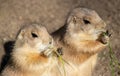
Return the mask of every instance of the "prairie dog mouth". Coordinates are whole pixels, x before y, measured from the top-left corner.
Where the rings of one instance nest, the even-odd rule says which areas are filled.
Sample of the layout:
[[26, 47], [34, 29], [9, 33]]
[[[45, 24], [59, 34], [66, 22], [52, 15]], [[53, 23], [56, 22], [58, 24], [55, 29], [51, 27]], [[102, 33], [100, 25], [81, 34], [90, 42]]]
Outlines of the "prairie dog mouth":
[[36, 45], [36, 49], [37, 47], [40, 52], [45, 52], [43, 51], [47, 50], [51, 48], [54, 48], [54, 44], [53, 40], [48, 41], [50, 42], [44, 43], [41, 41]]
[[109, 38], [111, 35], [109, 31], [107, 30], [106, 32], [102, 32], [99, 36], [99, 38], [97, 40], [104, 44], [107, 44], [109, 42]]

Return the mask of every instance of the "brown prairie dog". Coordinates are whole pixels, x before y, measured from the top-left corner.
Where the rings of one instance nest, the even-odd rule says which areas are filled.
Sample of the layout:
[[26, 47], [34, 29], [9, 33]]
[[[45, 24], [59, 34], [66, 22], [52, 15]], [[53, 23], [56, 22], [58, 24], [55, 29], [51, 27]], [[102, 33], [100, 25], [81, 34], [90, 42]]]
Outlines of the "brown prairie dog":
[[54, 47], [54, 45], [52, 37], [50, 36], [45, 28], [45, 27], [42, 26], [37, 24], [32, 24], [27, 26], [26, 26], [22, 28], [18, 34], [16, 41], [15, 46], [12, 53], [11, 54], [11, 58], [5, 68], [2, 72], [0, 76], [49, 76], [50, 74], [49, 70], [56, 64], [56, 60], [54, 59], [57, 59], [53, 57], [49, 57], [43, 54], [44, 51], [48, 50], [49, 47]]
[[109, 37], [107, 36], [103, 36], [102, 33], [107, 31], [105, 29], [106, 24], [105, 23], [94, 10], [83, 8], [75, 8], [70, 14], [67, 20], [66, 25], [65, 25], [58, 30], [53, 33], [52, 35], [58, 46], [63, 48], [63, 57], [70, 65], [65, 64], [66, 74], [67, 72], [66, 76], [91, 76], [91, 75], [96, 63], [98, 51], [99, 53], [107, 44], [109, 40]]

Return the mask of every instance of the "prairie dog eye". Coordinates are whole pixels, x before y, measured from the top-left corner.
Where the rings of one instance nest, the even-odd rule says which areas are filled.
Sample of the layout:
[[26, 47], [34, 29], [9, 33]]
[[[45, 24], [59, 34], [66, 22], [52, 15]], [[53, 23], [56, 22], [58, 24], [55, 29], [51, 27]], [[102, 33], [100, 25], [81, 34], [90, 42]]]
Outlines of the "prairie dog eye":
[[83, 19], [84, 24], [90, 24], [91, 22], [89, 20]]
[[38, 36], [38, 35], [32, 32], [31, 34], [33, 38], [37, 38]]

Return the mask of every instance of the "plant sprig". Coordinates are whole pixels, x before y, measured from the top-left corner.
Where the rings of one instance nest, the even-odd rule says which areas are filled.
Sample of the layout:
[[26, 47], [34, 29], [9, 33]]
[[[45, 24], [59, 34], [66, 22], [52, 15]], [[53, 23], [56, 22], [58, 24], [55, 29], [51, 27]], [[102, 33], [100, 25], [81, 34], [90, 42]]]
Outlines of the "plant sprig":
[[51, 56], [57, 56], [58, 59], [61, 63], [63, 69], [64, 75], [65, 76], [66, 76], [65, 65], [66, 62], [68, 65], [68, 62], [63, 59], [62, 56], [62, 51], [61, 53], [62, 49], [61, 48], [57, 48], [49, 47], [49, 50], [46, 52], [44, 52], [45, 55], [49, 56], [53, 55]]
[[[115, 76], [115, 67], [119, 68], [120, 70], [120, 67], [118, 59], [115, 54], [113, 50], [112, 49], [110, 42], [108, 43], [109, 53], [110, 63], [109, 61], [110, 68], [112, 75], [113, 76]], [[102, 33], [104, 34], [102, 35], [107, 36], [111, 37], [110, 36], [112, 35], [108, 33], [110, 32], [107, 31]]]
[[60, 62], [61, 62], [64, 74], [64, 76], [66, 76], [65, 65], [66, 62], [62, 57], [57, 51], [54, 51], [56, 54]]
[[116, 57], [114, 52], [113, 51], [110, 43], [108, 44], [109, 52], [110, 63], [110, 67], [112, 75], [113, 76], [115, 76], [115, 67], [118, 67], [120, 69], [119, 61], [118, 61], [117, 57]]

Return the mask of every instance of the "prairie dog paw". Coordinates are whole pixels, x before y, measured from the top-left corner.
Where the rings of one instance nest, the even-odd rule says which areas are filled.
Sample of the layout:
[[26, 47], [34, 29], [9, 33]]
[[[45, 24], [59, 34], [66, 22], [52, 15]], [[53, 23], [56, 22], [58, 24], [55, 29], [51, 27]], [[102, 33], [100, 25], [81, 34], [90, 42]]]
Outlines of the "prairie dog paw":
[[53, 51], [54, 50], [50, 48], [46, 50], [42, 53], [46, 56], [49, 57], [52, 55]]
[[98, 41], [99, 41], [104, 44], [108, 44], [109, 43], [109, 39], [111, 35], [108, 31], [107, 29], [107, 31], [102, 33], [99, 38]]

